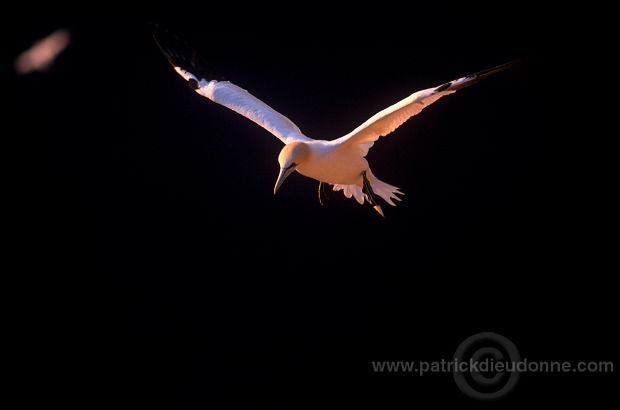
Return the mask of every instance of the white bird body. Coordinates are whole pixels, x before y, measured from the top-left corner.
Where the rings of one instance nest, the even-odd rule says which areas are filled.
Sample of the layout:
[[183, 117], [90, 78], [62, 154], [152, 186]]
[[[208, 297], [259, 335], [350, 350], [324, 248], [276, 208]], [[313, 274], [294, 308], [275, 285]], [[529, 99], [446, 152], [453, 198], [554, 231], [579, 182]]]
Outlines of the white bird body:
[[333, 141], [315, 140], [308, 143], [309, 151], [309, 155], [308, 160], [299, 164], [296, 170], [303, 175], [327, 183], [332, 184], [352, 185], [350, 184], [362, 185], [362, 171], [369, 170], [368, 161], [353, 150], [347, 149], [340, 144], [334, 143]]
[[392, 132], [410, 118], [445, 95], [449, 95], [490, 75], [515, 65], [524, 60], [519, 60], [473, 74], [441, 85], [416, 92], [376, 114], [346, 135], [334, 140], [311, 139], [304, 135], [295, 123], [243, 89], [228, 81], [209, 80], [207, 75], [203, 75], [193, 53], [190, 61], [187, 54], [178, 54], [175, 49], [163, 46], [156, 38], [157, 43], [175, 69], [190, 85], [199, 94], [240, 114], [256, 123], [277, 137], [285, 144], [278, 159], [280, 163], [280, 173], [274, 189], [274, 194], [287, 176], [295, 170], [303, 175], [333, 186], [333, 190], [342, 190], [347, 199], [353, 197], [362, 205], [366, 199], [383, 216], [382, 210], [373, 195], [378, 195], [390, 205], [395, 205], [392, 199], [401, 200], [396, 194], [402, 194], [398, 188], [381, 181], [374, 176], [365, 157], [376, 140]]

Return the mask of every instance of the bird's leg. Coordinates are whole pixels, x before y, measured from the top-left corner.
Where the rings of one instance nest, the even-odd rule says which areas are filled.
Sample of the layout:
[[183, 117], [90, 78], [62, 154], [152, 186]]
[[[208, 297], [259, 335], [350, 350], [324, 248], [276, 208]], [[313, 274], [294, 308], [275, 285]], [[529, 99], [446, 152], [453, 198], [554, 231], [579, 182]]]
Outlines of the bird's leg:
[[329, 197], [327, 189], [329, 188], [329, 184], [319, 181], [318, 194], [319, 203], [324, 206], [325, 202], [325, 201], [329, 199]]
[[376, 199], [374, 192], [366, 175], [366, 171], [362, 171], [363, 182], [363, 186], [362, 191], [365, 195], [368, 201], [379, 214], [384, 217], [384, 215], [382, 210]]

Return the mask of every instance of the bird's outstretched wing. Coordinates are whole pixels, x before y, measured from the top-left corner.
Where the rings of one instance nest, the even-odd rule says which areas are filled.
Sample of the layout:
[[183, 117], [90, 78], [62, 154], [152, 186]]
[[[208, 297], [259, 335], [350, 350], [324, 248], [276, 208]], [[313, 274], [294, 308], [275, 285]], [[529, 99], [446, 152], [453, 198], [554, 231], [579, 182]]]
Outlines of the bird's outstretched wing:
[[153, 35], [158, 46], [176, 71], [188, 82], [189, 86], [199, 94], [240, 114], [256, 123], [273, 134], [286, 144], [296, 141], [310, 141], [292, 121], [243, 89], [228, 81], [224, 81], [199, 59], [195, 51], [185, 42], [175, 35], [160, 27], [155, 24]]
[[514, 66], [526, 60], [520, 59], [489, 69], [472, 74], [435, 87], [415, 92], [408, 97], [393, 105], [377, 113], [350, 133], [333, 141], [334, 144], [341, 144], [345, 146], [357, 148], [362, 156], [366, 155], [376, 140], [392, 132], [411, 117], [419, 113], [425, 108], [442, 97], [453, 93], [477, 82], [493, 74]]

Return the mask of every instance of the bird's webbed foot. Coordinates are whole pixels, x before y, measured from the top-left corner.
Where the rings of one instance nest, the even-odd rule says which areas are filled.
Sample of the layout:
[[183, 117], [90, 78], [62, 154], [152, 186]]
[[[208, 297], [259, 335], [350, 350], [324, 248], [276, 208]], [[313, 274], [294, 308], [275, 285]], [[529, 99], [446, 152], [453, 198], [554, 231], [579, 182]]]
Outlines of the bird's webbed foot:
[[382, 210], [376, 199], [376, 197], [369, 181], [366, 175], [366, 171], [362, 171], [363, 182], [363, 186], [362, 191], [366, 197], [368, 201], [379, 214], [384, 217], [383, 211]]
[[329, 199], [329, 196], [328, 191], [332, 189], [331, 188], [329, 184], [320, 181], [319, 183], [318, 190], [318, 198], [320, 205], [324, 205], [327, 200]]

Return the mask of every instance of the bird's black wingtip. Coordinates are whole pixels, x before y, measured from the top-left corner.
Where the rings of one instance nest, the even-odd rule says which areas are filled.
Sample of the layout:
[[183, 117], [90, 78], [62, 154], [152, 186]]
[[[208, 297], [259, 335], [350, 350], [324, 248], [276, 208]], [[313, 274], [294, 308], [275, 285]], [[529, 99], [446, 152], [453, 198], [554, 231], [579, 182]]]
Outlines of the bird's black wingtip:
[[[220, 81], [226, 79], [209, 65], [199, 59], [198, 53], [189, 43], [175, 32], [160, 23], [155, 21], [149, 22], [152, 36], [157, 46], [169, 62], [174, 67], [179, 67], [193, 74], [198, 78], [208, 80], [206, 81], [216, 80]], [[191, 83], [191, 88], [195, 88]]]
[[157, 46], [167, 59], [173, 66], [180, 66], [180, 62], [175, 57], [175, 53], [171, 47], [172, 44], [181, 42], [181, 40], [160, 24], [156, 22], [149, 22], [150, 27], [152, 36]]
[[467, 87], [478, 82], [491, 75], [519, 65], [531, 59], [531, 56], [527, 56], [484, 70], [468, 75], [460, 79], [440, 85], [433, 91], [438, 92], [447, 90], [452, 91], [456, 91]]
[[523, 63], [527, 61], [530, 57], [523, 57], [494, 67], [471, 74], [466, 77], [475, 78], [481, 78], [481, 79], [485, 77], [507, 69], [514, 67]]

